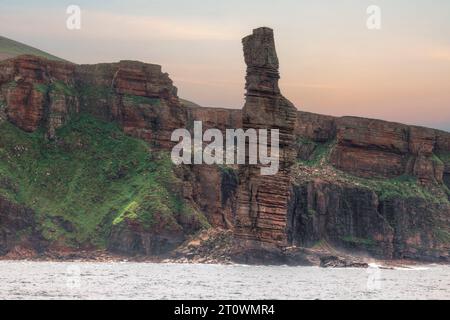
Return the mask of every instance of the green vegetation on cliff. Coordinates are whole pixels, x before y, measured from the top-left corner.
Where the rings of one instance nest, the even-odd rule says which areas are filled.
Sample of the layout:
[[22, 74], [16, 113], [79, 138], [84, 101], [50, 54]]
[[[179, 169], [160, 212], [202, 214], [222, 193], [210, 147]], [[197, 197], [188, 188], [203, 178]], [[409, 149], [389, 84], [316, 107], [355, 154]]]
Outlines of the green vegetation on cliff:
[[438, 157], [442, 162], [446, 164], [450, 164], [450, 153], [448, 152], [441, 152], [437, 154], [436, 157]]
[[55, 81], [49, 85], [43, 84], [34, 84], [34, 88], [38, 91], [44, 94], [51, 92], [58, 93], [67, 96], [75, 96], [78, 94], [76, 90], [72, 87], [65, 84], [64, 82], [60, 81]]
[[332, 149], [336, 142], [335, 140], [323, 143], [318, 143], [306, 138], [299, 138], [298, 144], [305, 147], [309, 149], [310, 153], [307, 158], [303, 160], [304, 164], [311, 167], [318, 166], [322, 164], [328, 160], [330, 154]]
[[354, 177], [347, 175], [356, 184], [373, 190], [379, 197], [381, 201], [398, 198], [404, 199], [409, 198], [420, 198], [425, 199], [431, 202], [443, 202], [448, 200], [441, 194], [433, 194], [432, 190], [420, 184], [416, 177], [405, 175], [394, 178], [385, 179], [377, 178], [368, 179], [366, 178]]
[[345, 236], [347, 237], [342, 237], [341, 240], [348, 245], [353, 245], [359, 247], [372, 247], [376, 245], [376, 242], [372, 239], [367, 239], [359, 238], [351, 236]]
[[[381, 178], [383, 177], [366, 178], [353, 175], [334, 168], [330, 163], [330, 156], [335, 145], [335, 141], [324, 143], [318, 143], [302, 137], [298, 142], [300, 148], [304, 148], [306, 155], [303, 156], [304, 159], [300, 159], [297, 167], [295, 171], [298, 177], [308, 180], [312, 178], [319, 178], [336, 182], [340, 182], [357, 186], [372, 190], [376, 193], [381, 201], [398, 198], [402, 199], [413, 198], [419, 198], [424, 199], [433, 203], [448, 203], [449, 191], [445, 185], [426, 186], [420, 183], [416, 177], [405, 175], [393, 178]], [[434, 156], [435, 161], [446, 161], [445, 155]]]
[[186, 204], [178, 195], [178, 182], [175, 176], [173, 166], [167, 154], [160, 152], [152, 152], [145, 142], [125, 135], [114, 123], [103, 122], [87, 115], [80, 115], [58, 130], [56, 141], [46, 141], [44, 132], [26, 133], [7, 122], [0, 123], [0, 195], [31, 208], [36, 212], [38, 225], [41, 226], [43, 235], [49, 240], [71, 245], [88, 244], [104, 246], [113, 224], [119, 224], [125, 221], [134, 221], [146, 228], [151, 228], [157, 224], [169, 229], [180, 228], [179, 221], [194, 220], [206, 225], [204, 217]]
[[111, 97], [114, 93], [112, 88], [110, 87], [100, 86], [88, 85], [84, 85], [80, 87], [79, 86], [78, 90], [81, 96], [85, 98], [86, 99], [106, 99]]
[[158, 106], [160, 105], [161, 101], [159, 98], [151, 98], [133, 95], [124, 95], [123, 99], [127, 102], [138, 105], [139, 104], [148, 104]]

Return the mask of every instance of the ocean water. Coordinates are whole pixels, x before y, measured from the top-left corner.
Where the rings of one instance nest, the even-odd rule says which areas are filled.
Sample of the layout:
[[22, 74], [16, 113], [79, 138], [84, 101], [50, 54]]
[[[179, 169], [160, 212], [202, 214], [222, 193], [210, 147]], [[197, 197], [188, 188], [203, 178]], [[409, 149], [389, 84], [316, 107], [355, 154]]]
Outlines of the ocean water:
[[432, 265], [391, 270], [380, 269], [373, 265], [368, 269], [323, 269], [316, 267], [221, 265], [199, 265], [136, 263], [129, 262], [117, 263], [0, 261], [0, 299], [450, 299], [450, 266]]

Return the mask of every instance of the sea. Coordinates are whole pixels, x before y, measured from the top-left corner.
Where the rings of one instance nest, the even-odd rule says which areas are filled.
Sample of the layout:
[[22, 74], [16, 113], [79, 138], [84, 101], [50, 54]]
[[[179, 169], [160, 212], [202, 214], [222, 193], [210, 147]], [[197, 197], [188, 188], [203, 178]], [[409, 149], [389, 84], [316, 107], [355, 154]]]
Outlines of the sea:
[[351, 268], [343, 269], [327, 269], [315, 267], [225, 265], [179, 264], [168, 264], [121, 262], [108, 263], [70, 262], [0, 261], [0, 299], [56, 299], [60, 300], [121, 299], [181, 300], [188, 299], [198, 300], [211, 299], [241, 300], [254, 299], [286, 299], [290, 300], [305, 299], [309, 300], [324, 299], [438, 299], [450, 299], [450, 266], [442, 265], [426, 265], [388, 269], [373, 265], [366, 269]]

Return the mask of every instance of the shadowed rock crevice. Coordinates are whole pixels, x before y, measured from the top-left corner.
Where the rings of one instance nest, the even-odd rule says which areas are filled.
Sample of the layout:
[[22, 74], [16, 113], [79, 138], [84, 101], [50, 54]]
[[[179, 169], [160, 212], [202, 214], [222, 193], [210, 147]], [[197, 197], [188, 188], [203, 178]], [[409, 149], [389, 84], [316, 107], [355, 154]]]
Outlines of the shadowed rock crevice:
[[36, 252], [42, 252], [46, 248], [47, 244], [41, 236], [38, 231], [37, 223], [35, 219], [35, 212], [29, 208], [17, 204], [7, 199], [0, 196], [0, 255], [4, 255], [8, 253], [17, 246], [32, 250]]

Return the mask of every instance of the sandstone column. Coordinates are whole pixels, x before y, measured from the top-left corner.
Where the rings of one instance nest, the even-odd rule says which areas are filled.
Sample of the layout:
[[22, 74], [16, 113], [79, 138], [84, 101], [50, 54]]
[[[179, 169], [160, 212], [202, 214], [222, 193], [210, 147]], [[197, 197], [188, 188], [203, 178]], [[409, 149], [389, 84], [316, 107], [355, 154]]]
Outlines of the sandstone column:
[[[280, 246], [286, 245], [287, 239], [286, 233], [288, 202], [290, 193], [290, 185], [289, 170], [295, 158], [293, 145], [294, 141], [294, 127], [296, 120], [296, 109], [292, 103], [282, 96], [278, 85], [279, 75], [279, 64], [275, 48], [273, 30], [268, 28], [260, 28], [253, 30], [253, 34], [243, 38], [244, 55], [247, 67], [246, 86], [246, 101], [243, 111], [243, 127], [245, 131], [250, 128], [259, 129], [279, 129], [280, 135], [280, 169], [276, 175], [268, 176], [261, 176], [260, 165], [249, 165], [241, 166], [239, 174], [240, 178], [240, 183], [238, 195], [238, 208], [236, 218], [235, 239], [239, 242], [250, 242], [262, 245], [266, 244]], [[247, 152], [249, 146], [247, 140]]]

